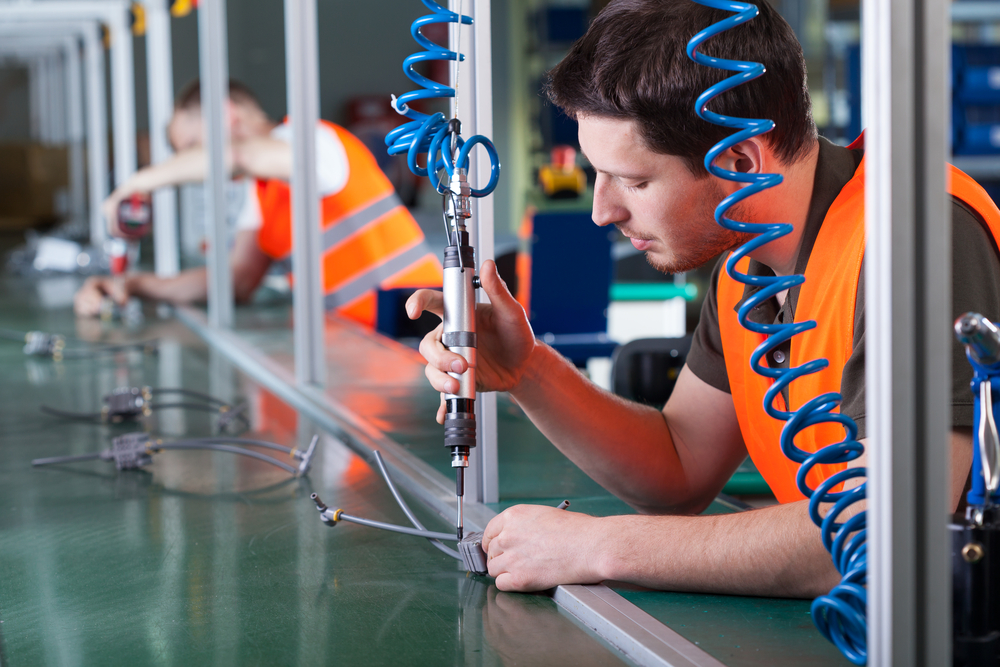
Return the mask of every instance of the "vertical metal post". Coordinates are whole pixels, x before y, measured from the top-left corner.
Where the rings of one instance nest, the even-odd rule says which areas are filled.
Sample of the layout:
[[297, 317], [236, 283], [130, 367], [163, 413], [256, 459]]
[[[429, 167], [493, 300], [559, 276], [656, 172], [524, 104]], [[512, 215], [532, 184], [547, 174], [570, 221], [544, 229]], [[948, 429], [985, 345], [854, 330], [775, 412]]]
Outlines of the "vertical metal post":
[[233, 323], [234, 312], [232, 279], [228, 258], [228, 235], [226, 209], [226, 187], [229, 180], [229, 172], [226, 161], [229, 150], [229, 128], [225, 116], [225, 107], [228, 97], [228, 55], [225, 0], [208, 0], [200, 4], [198, 14], [202, 112], [205, 134], [205, 143], [209, 164], [206, 192], [209, 230], [207, 260], [208, 286], [208, 317], [210, 326], [218, 328], [230, 328]]
[[[465, 138], [479, 133], [491, 138], [493, 129], [491, 27], [491, 0], [449, 0], [449, 9], [458, 13], [460, 4], [462, 13], [473, 18], [473, 25], [459, 28], [457, 24], [450, 24], [450, 49], [465, 52], [467, 59], [460, 68], [458, 81], [452, 81], [457, 90], [457, 101], [453, 101], [453, 111], [456, 103], [458, 116], [462, 123], [462, 132]], [[477, 394], [476, 408], [478, 445], [471, 453], [466, 492], [469, 498], [481, 502], [498, 502], [497, 421], [495, 392]], [[494, 199], [490, 197], [473, 199], [470, 239], [476, 250], [477, 271], [484, 261], [494, 258]], [[475, 150], [470, 159], [469, 181], [475, 187], [485, 186], [490, 174], [489, 162], [484, 150]], [[485, 292], [478, 289], [477, 296], [479, 302], [488, 302]]]
[[40, 58], [34, 58], [28, 62], [29, 108], [30, 133], [33, 141], [41, 141], [43, 136], [42, 123], [42, 95]]
[[867, 369], [869, 558], [869, 665], [951, 665], [949, 542], [945, 525], [949, 508], [950, 356], [950, 207], [945, 191], [948, 119], [946, 74], [949, 64], [947, 3], [942, 0], [892, 0], [863, 3], [864, 96], [869, 124], [866, 140], [866, 214], [868, 234], [866, 257]]
[[84, 99], [79, 39], [77, 35], [64, 37], [64, 48], [66, 56], [66, 88], [68, 121], [67, 132], [69, 147], [70, 206], [74, 225], [85, 230], [87, 217], [86, 200], [86, 171], [83, 141], [85, 137], [84, 120]]
[[301, 385], [323, 385], [325, 381], [324, 320], [323, 284], [321, 261], [321, 233], [319, 215], [319, 200], [316, 170], [316, 131], [319, 113], [318, 46], [316, 11], [316, 0], [285, 0], [285, 34], [288, 109], [291, 117], [293, 166], [291, 183], [292, 215], [292, 266], [295, 279], [293, 289], [294, 327], [294, 349], [296, 380]]
[[[170, 18], [167, 0], [144, 0], [146, 11], [146, 45], [150, 148], [152, 164], [160, 163], [170, 157], [173, 152], [167, 140], [167, 129], [173, 110], [173, 81]], [[174, 276], [180, 271], [177, 193], [175, 188], [161, 188], [153, 194], [154, 230], [154, 257], [156, 274], [162, 276]]]
[[112, 119], [114, 138], [114, 170], [116, 185], [123, 183], [135, 171], [137, 162], [136, 144], [134, 62], [132, 36], [128, 23], [128, 7], [123, 5], [122, 10], [110, 13], [108, 18], [111, 37]]
[[107, 231], [101, 208], [102, 201], [109, 193], [108, 170], [107, 111], [105, 101], [104, 53], [100, 41], [100, 26], [96, 21], [84, 26], [83, 35], [86, 88], [87, 148], [89, 197], [90, 239], [92, 245], [101, 246], [106, 238]]
[[52, 141], [56, 144], [64, 144], [67, 139], [68, 115], [66, 95], [66, 85], [65, 70], [66, 60], [60, 47], [48, 59], [50, 70], [50, 94], [52, 133]]

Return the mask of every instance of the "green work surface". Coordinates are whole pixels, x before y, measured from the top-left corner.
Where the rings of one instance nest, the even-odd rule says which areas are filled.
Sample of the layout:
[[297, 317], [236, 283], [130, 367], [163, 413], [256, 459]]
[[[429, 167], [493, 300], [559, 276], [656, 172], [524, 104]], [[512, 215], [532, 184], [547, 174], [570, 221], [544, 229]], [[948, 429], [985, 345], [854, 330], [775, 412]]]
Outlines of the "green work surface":
[[813, 623], [810, 613], [810, 601], [766, 598], [676, 593], [643, 590], [625, 585], [611, 585], [615, 591], [726, 665], [746, 667], [773, 667], [777, 665], [848, 666], [852, 664], [831, 644], [820, 636]]
[[[679, 594], [625, 589], [617, 592], [727, 665], [843, 665], [850, 664], [817, 631], [808, 615], [810, 601]], [[422, 361], [414, 352], [393, 342], [360, 333], [355, 327], [330, 319], [326, 327], [329, 380], [326, 396], [348, 406], [446, 476], [452, 474], [443, 451], [441, 427], [430, 419], [437, 407], [439, 397], [428, 385], [421, 369]], [[634, 512], [629, 506], [606, 492], [549, 443], [505, 394], [498, 395], [500, 503], [489, 506], [496, 511], [524, 502], [554, 505], [565, 499], [571, 502], [570, 510], [602, 516]], [[274, 344], [281, 335], [263, 321], [282, 321], [272, 313], [241, 311], [239, 333], [287, 365], [292, 360], [282, 352], [289, 343]], [[768, 492], [752, 463], [748, 460], [739, 468], [737, 481], [750, 493]], [[733, 512], [734, 508], [716, 500], [705, 513]], [[378, 356], [379, 362], [362, 361]], [[375, 370], [367, 374], [362, 366]]]
[[[1, 665], [418, 665], [621, 664], [621, 655], [560, 610], [548, 596], [498, 593], [489, 578], [468, 576], [455, 561], [416, 538], [343, 523], [332, 529], [322, 523], [308, 495], [315, 491], [329, 504], [368, 518], [399, 523], [406, 521], [378, 474], [338, 441], [324, 434], [308, 478], [297, 479], [261, 461], [219, 452], [164, 451], [145, 470], [117, 472], [110, 461], [89, 461], [32, 469], [32, 458], [94, 452], [108, 447], [113, 436], [146, 428], [164, 438], [210, 436], [217, 430], [214, 414], [166, 409], [144, 423], [112, 426], [61, 421], [38, 412], [43, 403], [65, 410], [91, 412], [101, 408], [101, 397], [119, 385], [178, 386], [249, 402], [252, 428], [244, 435], [304, 446], [317, 427], [254, 383], [177, 322], [158, 320], [148, 309], [146, 325], [132, 332], [94, 321], [74, 322], [67, 305], [74, 285], [0, 280], [0, 328], [77, 333], [102, 342], [158, 338], [158, 353], [131, 351], [60, 362], [23, 356], [19, 342], [0, 341], [0, 641]], [[429, 529], [448, 531], [447, 523], [410, 500], [410, 505]]]

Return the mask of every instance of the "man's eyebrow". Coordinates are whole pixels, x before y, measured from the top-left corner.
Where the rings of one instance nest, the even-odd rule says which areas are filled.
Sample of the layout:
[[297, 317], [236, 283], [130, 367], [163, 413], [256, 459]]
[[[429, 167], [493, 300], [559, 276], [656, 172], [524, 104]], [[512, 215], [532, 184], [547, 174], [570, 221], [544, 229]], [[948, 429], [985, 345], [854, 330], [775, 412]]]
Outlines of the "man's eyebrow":
[[647, 173], [642, 172], [636, 173], [619, 173], [602, 170], [595, 165], [581, 148], [580, 153], [597, 173], [606, 174], [620, 179], [631, 180], [644, 180], [650, 177]]

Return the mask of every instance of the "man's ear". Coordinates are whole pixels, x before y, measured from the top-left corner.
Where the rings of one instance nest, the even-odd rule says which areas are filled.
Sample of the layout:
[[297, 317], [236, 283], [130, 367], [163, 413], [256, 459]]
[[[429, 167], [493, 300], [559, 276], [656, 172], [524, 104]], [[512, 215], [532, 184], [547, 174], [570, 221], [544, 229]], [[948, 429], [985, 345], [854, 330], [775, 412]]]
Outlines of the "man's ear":
[[717, 158], [714, 164], [723, 169], [740, 173], [764, 173], [766, 154], [762, 142], [758, 136], [738, 143], [728, 149]]

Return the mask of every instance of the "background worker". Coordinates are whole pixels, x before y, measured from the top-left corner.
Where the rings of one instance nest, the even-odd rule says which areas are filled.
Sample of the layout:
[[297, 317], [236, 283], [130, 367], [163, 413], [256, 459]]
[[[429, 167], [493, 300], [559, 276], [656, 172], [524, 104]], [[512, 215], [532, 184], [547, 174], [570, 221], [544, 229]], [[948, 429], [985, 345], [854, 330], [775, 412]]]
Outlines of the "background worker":
[[[322, 120], [316, 129], [317, 173], [321, 202], [323, 288], [327, 308], [367, 325], [375, 324], [376, 288], [441, 286], [441, 264], [424, 241], [423, 233], [361, 141], [339, 126]], [[289, 181], [292, 172], [291, 129], [287, 123], [278, 124], [268, 118], [249, 88], [231, 81], [226, 106], [231, 142], [228, 160], [234, 175], [255, 179], [237, 222], [237, 231], [230, 256], [236, 302], [247, 302], [274, 261], [286, 262], [290, 271], [291, 243], [291, 206]], [[176, 153], [169, 159], [138, 171], [110, 195], [102, 207], [113, 233], [118, 233], [117, 212], [119, 203], [129, 196], [183, 183], [204, 181], [207, 169], [199, 83], [194, 81], [178, 97], [167, 133]], [[206, 270], [198, 267], [167, 278], [141, 272], [118, 277], [91, 277], [75, 295], [74, 305], [77, 315], [96, 316], [106, 295], [121, 303], [134, 296], [177, 304], [203, 302], [207, 297]]]
[[[812, 597], [829, 591], [840, 580], [793, 479], [799, 466], [783, 458], [776, 435], [781, 424], [762, 413], [763, 389], [771, 385], [749, 370], [749, 353], [763, 336], [747, 334], [735, 321], [734, 309], [751, 292], [716, 269], [690, 354], [667, 404], [660, 410], [625, 400], [596, 387], [547, 345], [535, 339], [523, 311], [487, 261], [480, 279], [491, 301], [477, 310], [478, 360], [476, 377], [480, 391], [508, 391], [545, 436], [590, 476], [639, 511], [639, 515], [600, 517], [529, 505], [511, 507], [491, 520], [482, 536], [490, 573], [501, 590], [540, 590], [560, 584], [621, 580], [661, 589], [769, 596]], [[676, 273], [698, 267], [750, 238], [716, 225], [714, 207], [741, 186], [709, 175], [701, 163], [708, 148], [733, 132], [704, 122], [694, 114], [696, 96], [725, 75], [689, 61], [684, 50], [689, 37], [731, 14], [683, 0], [618, 0], [608, 6], [550, 75], [549, 97], [578, 123], [581, 148], [597, 172], [592, 216], [597, 225], [615, 225], [661, 272]], [[858, 421], [860, 441], [871, 448], [888, 445], [865, 439], [863, 147], [842, 148], [817, 137], [806, 87], [803, 53], [788, 24], [763, 1], [758, 17], [709, 40], [703, 50], [716, 57], [765, 63], [767, 74], [710, 102], [709, 109], [730, 116], [774, 119], [776, 130], [738, 143], [716, 158], [721, 169], [750, 174], [780, 173], [784, 181], [729, 210], [731, 220], [791, 223], [792, 233], [753, 252], [749, 274], [806, 274], [805, 285], [769, 299], [750, 314], [760, 324], [817, 319], [817, 335], [793, 338], [765, 361], [774, 367], [830, 355], [830, 368], [816, 380], [819, 390], [843, 391], [842, 411]], [[979, 186], [953, 172], [953, 306], [956, 313], [972, 310], [1000, 317], [1000, 260], [995, 249], [1000, 213]], [[968, 389], [971, 372], [958, 345], [954, 346], [950, 506], [957, 507], [971, 468], [972, 399]], [[749, 452], [781, 504], [749, 512], [699, 517]], [[456, 392], [459, 384], [447, 372], [463, 373], [467, 362], [441, 345], [439, 329], [421, 341], [429, 381], [440, 392]], [[441, 296], [420, 290], [407, 303], [411, 318], [426, 310], [442, 314]], [[785, 401], [795, 410], [805, 400], [793, 382]], [[795, 443], [806, 449], [812, 436], [805, 431]], [[841, 441], [843, 428], [833, 428], [834, 438], [815, 446]], [[865, 466], [865, 455], [847, 465]]]

